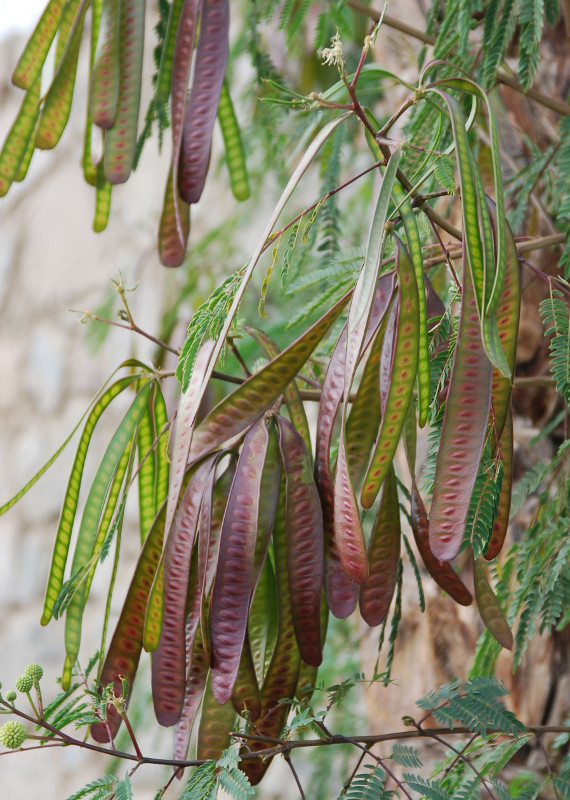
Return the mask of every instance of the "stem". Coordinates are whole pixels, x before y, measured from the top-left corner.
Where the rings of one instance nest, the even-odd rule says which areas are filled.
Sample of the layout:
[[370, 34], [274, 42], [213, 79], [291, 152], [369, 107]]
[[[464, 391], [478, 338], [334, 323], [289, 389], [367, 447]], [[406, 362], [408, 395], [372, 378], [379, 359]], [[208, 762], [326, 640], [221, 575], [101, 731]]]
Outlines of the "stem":
[[[531, 88], [525, 91], [519, 81], [499, 70], [496, 77], [497, 82], [505, 85], [524, 95], [538, 103], [564, 116], [570, 114], [570, 106], [566, 103], [557, 101]], [[431, 45], [435, 44], [435, 38], [412, 26], [388, 14], [384, 14], [383, 23], [390, 27], [427, 44]], [[347, 0], [347, 5], [359, 12], [365, 14], [375, 21], [380, 19], [381, 13], [358, 0]]]
[[300, 793], [301, 800], [306, 800], [305, 794], [301, 783], [297, 773], [291, 759], [290, 753], [286, 750], [283, 754], [284, 759], [289, 767], [292, 773]]
[[133, 322], [125, 323], [107, 319], [90, 312], [80, 312], [87, 318], [123, 329], [132, 331], [148, 339], [162, 348], [176, 355], [179, 355], [179, 351], [168, 344], [155, 337], [142, 329]]

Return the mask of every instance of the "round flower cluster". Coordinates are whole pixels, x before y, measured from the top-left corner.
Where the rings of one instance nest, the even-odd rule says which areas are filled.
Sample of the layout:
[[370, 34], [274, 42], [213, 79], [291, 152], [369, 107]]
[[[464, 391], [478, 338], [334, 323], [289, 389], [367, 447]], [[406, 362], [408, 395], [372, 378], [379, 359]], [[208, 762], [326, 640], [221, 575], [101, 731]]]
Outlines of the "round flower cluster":
[[15, 686], [17, 691], [22, 693], [26, 693], [30, 691], [34, 685], [34, 681], [31, 675], [24, 673], [18, 677], [15, 682]]
[[26, 738], [26, 731], [24, 726], [21, 722], [13, 720], [5, 723], [0, 729], [0, 743], [10, 749], [17, 749], [22, 745]]

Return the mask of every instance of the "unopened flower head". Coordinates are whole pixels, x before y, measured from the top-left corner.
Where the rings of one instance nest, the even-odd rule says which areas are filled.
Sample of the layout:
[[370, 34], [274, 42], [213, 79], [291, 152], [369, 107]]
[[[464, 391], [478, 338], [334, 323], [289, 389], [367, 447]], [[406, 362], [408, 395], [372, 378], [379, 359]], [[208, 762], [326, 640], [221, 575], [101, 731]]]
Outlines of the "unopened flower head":
[[323, 65], [343, 65], [343, 47], [338, 28], [331, 40], [331, 46], [322, 50], [321, 55]]

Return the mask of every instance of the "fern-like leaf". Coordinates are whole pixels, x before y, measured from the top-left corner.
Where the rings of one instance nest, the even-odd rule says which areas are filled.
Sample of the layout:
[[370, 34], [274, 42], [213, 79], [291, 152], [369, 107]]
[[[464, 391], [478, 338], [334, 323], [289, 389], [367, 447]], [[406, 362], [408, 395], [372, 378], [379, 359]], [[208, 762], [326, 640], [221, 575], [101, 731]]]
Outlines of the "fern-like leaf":
[[88, 783], [78, 791], [69, 796], [66, 800], [81, 800], [81, 798], [88, 798], [88, 800], [103, 800], [103, 798], [111, 797], [119, 778], [112, 775], [108, 775]]
[[540, 312], [546, 329], [545, 336], [553, 335], [550, 345], [551, 371], [556, 383], [557, 391], [561, 394], [567, 405], [570, 405], [570, 309], [561, 292], [551, 289], [550, 297], [540, 303]]
[[402, 766], [414, 769], [420, 769], [423, 765], [422, 761], [419, 755], [419, 751], [415, 748], [407, 745], [400, 745], [398, 744], [394, 746], [391, 757], [394, 761]]

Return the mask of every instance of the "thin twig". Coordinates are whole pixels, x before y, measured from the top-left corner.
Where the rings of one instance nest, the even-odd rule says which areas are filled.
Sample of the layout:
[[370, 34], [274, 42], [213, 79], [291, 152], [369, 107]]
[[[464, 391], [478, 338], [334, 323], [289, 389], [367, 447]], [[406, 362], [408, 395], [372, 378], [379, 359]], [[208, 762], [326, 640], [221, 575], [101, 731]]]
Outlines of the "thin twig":
[[301, 800], [306, 800], [306, 797], [303, 788], [296, 770], [294, 766], [289, 752], [285, 751], [283, 754], [284, 759], [289, 767], [292, 773], [300, 793]]

